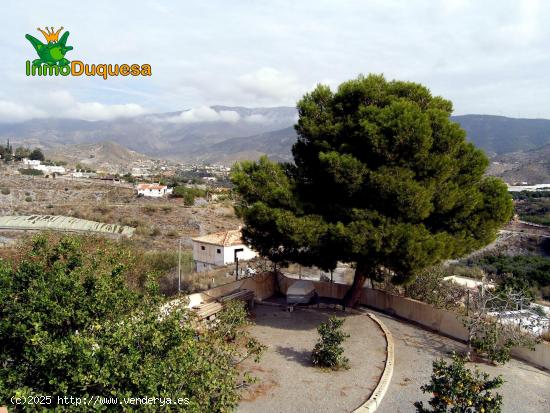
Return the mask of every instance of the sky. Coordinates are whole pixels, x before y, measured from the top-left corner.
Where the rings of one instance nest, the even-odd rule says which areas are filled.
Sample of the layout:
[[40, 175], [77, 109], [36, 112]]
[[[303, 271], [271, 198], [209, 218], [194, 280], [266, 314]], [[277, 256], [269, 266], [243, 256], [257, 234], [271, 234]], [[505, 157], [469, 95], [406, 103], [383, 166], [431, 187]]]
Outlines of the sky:
[[[192, 109], [197, 113], [207, 113], [210, 105], [234, 105], [251, 107], [292, 106], [305, 93], [321, 82], [334, 89], [342, 82], [362, 74], [383, 73], [387, 78], [414, 81], [426, 85], [433, 93], [452, 100], [456, 114], [489, 114], [528, 118], [550, 118], [550, 11], [550, 2], [535, 0], [504, 1], [433, 0], [361, 0], [181, 1], [157, 0], [129, 1], [125, 0], [88, 2], [9, 0], [2, 3], [0, 52], [3, 58], [0, 64], [0, 122], [19, 122], [34, 118], [57, 117], [92, 120]], [[27, 33], [44, 40], [36, 28], [45, 26], [64, 27], [70, 34], [67, 44], [75, 47], [65, 57], [89, 64], [150, 64], [153, 76], [137, 77], [26, 77], [25, 62], [38, 57], [25, 37]]]

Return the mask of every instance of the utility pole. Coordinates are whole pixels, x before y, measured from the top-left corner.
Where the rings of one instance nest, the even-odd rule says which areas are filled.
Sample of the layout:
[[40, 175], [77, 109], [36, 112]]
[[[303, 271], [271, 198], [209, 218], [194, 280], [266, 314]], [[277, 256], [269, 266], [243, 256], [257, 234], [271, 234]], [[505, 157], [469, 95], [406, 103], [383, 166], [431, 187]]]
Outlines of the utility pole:
[[239, 272], [239, 261], [237, 253], [240, 252], [244, 251], [244, 249], [242, 248], [238, 248], [234, 250], [234, 260], [236, 264], [236, 281], [238, 280]]
[[179, 239], [178, 256], [178, 293], [181, 293], [181, 238]]

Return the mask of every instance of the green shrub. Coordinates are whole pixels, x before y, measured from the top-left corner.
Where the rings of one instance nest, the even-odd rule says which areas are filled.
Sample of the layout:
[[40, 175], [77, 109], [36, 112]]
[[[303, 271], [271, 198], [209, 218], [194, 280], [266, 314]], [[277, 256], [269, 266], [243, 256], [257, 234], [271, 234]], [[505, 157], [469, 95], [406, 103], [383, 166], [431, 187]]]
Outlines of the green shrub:
[[0, 192], [1, 192], [2, 195], [9, 195], [11, 192], [9, 188], [5, 187], [3, 187]]
[[32, 202], [33, 200], [31, 196], [26, 196], [25, 199], [26, 202]]
[[177, 186], [173, 190], [172, 197], [183, 198], [184, 204], [190, 206], [194, 204], [195, 198], [200, 197], [206, 197], [206, 191], [195, 187]]
[[312, 352], [312, 361], [315, 366], [324, 367], [336, 370], [342, 368], [349, 369], [349, 360], [343, 355], [344, 351], [342, 344], [349, 335], [342, 331], [342, 327], [345, 320], [331, 316], [327, 322], [321, 323], [317, 330], [320, 337]]
[[466, 290], [462, 287], [452, 282], [442, 279], [449, 275], [443, 267], [433, 267], [421, 271], [411, 283], [405, 285], [404, 290], [406, 296], [421, 301], [425, 302], [437, 308], [452, 309], [459, 307], [462, 300], [466, 294]]
[[[70, 412], [92, 410], [81, 406], [57, 404], [58, 397], [69, 395], [82, 398], [99, 395], [119, 398], [134, 396], [159, 395], [172, 398], [188, 398], [189, 405], [172, 407], [165, 410], [194, 413], [234, 411], [239, 399], [239, 388], [248, 382], [250, 375], [239, 363], [248, 358], [258, 359], [264, 347], [248, 334], [246, 313], [243, 306], [232, 305], [223, 310], [215, 322], [208, 323], [199, 333], [193, 314], [183, 305], [171, 307], [171, 311], [160, 311], [162, 299], [152, 278], [147, 275], [141, 289], [134, 288], [127, 282], [131, 271], [144, 272], [136, 267], [136, 251], [107, 240], [70, 235], [54, 240], [42, 234], [17, 249], [15, 262], [0, 261], [0, 405], [8, 405], [15, 394], [24, 399], [42, 395], [51, 395], [52, 402], [35, 409], [20, 410]], [[159, 404], [135, 407], [136, 411], [159, 412]], [[108, 411], [118, 411], [122, 409], [103, 407]]]
[[432, 408], [425, 407], [423, 402], [416, 402], [415, 405], [417, 413], [451, 413], [456, 412], [475, 413], [500, 413], [502, 408], [502, 396], [497, 393], [493, 394], [491, 390], [500, 387], [504, 381], [501, 376], [490, 379], [488, 373], [481, 373], [477, 369], [473, 371], [465, 368], [464, 359], [453, 353], [451, 364], [447, 364], [443, 359], [433, 361], [433, 370], [430, 383], [421, 387], [422, 393], [431, 393], [432, 397], [428, 403]]
[[21, 168], [23, 169], [19, 169], [20, 174], [24, 175], [37, 176], [42, 176], [43, 174], [44, 173], [40, 170], [35, 169], [31, 168]]
[[550, 286], [550, 257], [532, 256], [520, 255], [522, 256], [514, 256], [499, 255], [495, 256], [485, 256], [474, 262], [479, 265], [488, 272], [499, 275], [504, 286], [515, 288], [526, 284], [531, 287], [541, 287]]

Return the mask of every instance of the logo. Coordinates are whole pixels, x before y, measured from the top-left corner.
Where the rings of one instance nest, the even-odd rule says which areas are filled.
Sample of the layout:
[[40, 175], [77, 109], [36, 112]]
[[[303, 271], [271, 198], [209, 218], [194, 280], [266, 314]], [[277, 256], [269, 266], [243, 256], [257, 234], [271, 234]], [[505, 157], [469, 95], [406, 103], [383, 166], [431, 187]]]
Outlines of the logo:
[[75, 76], [101, 76], [105, 80], [110, 76], [152, 76], [151, 66], [147, 64], [87, 64], [79, 60], [69, 61], [65, 56], [69, 51], [73, 50], [73, 46], [67, 46], [67, 41], [70, 33], [67, 31], [59, 38], [60, 32], [65, 29], [62, 27], [55, 31], [53, 26], [50, 28], [46, 27], [44, 30], [40, 28], [36, 29], [44, 36], [46, 43], [43, 43], [28, 33], [24, 37], [31, 43], [39, 58], [32, 61], [26, 60], [26, 76], [66, 76], [70, 75]]

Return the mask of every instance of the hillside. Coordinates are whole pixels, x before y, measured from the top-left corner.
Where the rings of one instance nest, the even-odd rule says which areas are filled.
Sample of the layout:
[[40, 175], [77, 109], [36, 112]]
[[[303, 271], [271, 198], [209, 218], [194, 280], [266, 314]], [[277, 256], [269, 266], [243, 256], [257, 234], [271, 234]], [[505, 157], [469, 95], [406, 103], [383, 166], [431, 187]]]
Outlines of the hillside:
[[60, 145], [45, 151], [46, 157], [58, 161], [65, 161], [71, 166], [78, 164], [89, 166], [93, 169], [97, 169], [115, 172], [129, 169], [132, 164], [150, 159], [150, 157], [128, 149], [114, 142], [108, 141], [93, 144]]
[[460, 124], [465, 130], [469, 139], [477, 146], [483, 149], [491, 156], [520, 151], [527, 151], [541, 147], [550, 143], [550, 120], [544, 119], [520, 119], [489, 115], [464, 115], [462, 116], [453, 116], [452, 119]]
[[[0, 141], [9, 139], [16, 144], [41, 147], [46, 150], [57, 152], [66, 145], [96, 144], [109, 141], [147, 156], [191, 162], [197, 161], [230, 164], [237, 160], [255, 159], [264, 154], [275, 160], [289, 160], [291, 156], [291, 147], [297, 137], [293, 128], [297, 115], [296, 109], [292, 107], [252, 108], [220, 106], [210, 106], [181, 111], [145, 115], [108, 121], [91, 121], [60, 119], [38, 119], [20, 123], [0, 124]], [[527, 181], [545, 179], [548, 172], [545, 165], [528, 160], [537, 153], [536, 149], [550, 144], [550, 120], [540, 119], [518, 119], [487, 115], [466, 115], [451, 117], [466, 130], [469, 139], [493, 157], [513, 154], [509, 160], [503, 160], [504, 166], [496, 164], [495, 174], [515, 170], [507, 175], [510, 179]], [[70, 155], [74, 158], [86, 158], [86, 153]], [[530, 151], [534, 151], [529, 155], [524, 155]]]
[[158, 114], [151, 114], [129, 118], [124, 118], [107, 121], [92, 121], [61, 119], [37, 119], [20, 123], [0, 124], [0, 140], [11, 139], [14, 143], [51, 149], [59, 145], [71, 144], [96, 143], [107, 141], [112, 141], [132, 150], [151, 156], [180, 160], [193, 160], [191, 153], [207, 153], [211, 145], [232, 138], [255, 135], [286, 128], [295, 123], [296, 113], [295, 108], [284, 107], [272, 108], [252, 108], [217, 106], [212, 106], [183, 111]]
[[293, 127], [289, 127], [283, 129], [264, 133], [252, 136], [228, 139], [213, 145], [209, 149], [207, 153], [197, 151], [193, 154], [197, 159], [207, 162], [216, 162], [230, 164], [238, 160], [249, 159], [255, 159], [262, 155], [266, 155], [271, 159], [277, 161], [289, 161], [292, 159], [291, 150], [292, 146], [296, 140], [296, 134]]
[[527, 151], [520, 151], [498, 156], [493, 158], [489, 170], [489, 174], [502, 177], [506, 182], [513, 183], [526, 182], [529, 184], [546, 183], [550, 183], [550, 144], [549, 144], [535, 150]]

